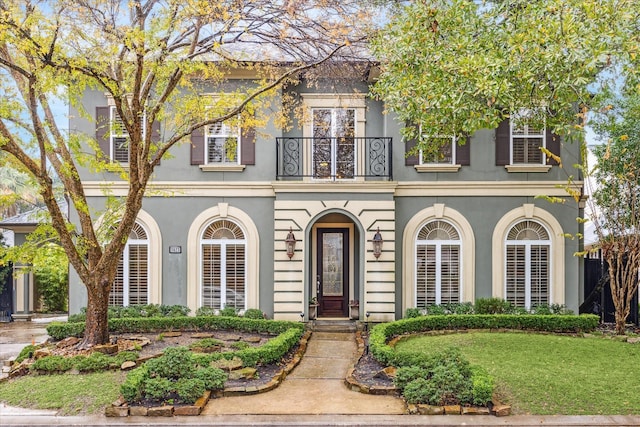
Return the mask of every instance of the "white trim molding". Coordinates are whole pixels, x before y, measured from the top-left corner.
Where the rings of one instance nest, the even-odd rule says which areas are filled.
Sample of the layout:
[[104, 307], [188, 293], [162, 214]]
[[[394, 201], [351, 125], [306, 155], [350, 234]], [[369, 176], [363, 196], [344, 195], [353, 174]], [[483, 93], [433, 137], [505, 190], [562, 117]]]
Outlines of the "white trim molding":
[[246, 269], [247, 273], [246, 288], [246, 308], [259, 308], [259, 233], [251, 217], [241, 210], [225, 203], [219, 204], [200, 213], [194, 220], [189, 228], [187, 240], [187, 305], [191, 310], [191, 314], [195, 315], [198, 305], [201, 282], [199, 273], [201, 264], [199, 247], [201, 235], [209, 224], [218, 219], [228, 218], [233, 220], [245, 231], [246, 247]]
[[532, 204], [524, 204], [508, 212], [499, 220], [494, 229], [492, 240], [492, 296], [501, 299], [505, 299], [505, 278], [506, 236], [513, 225], [520, 221], [528, 219], [538, 221], [550, 231], [551, 251], [550, 304], [565, 304], [565, 248], [564, 235], [561, 225], [554, 216], [547, 211]]
[[138, 214], [136, 221], [142, 225], [145, 230], [149, 233], [148, 237], [149, 259], [149, 287], [148, 302], [151, 304], [162, 304], [162, 237], [160, 229], [157, 223], [150, 214], [141, 209]]
[[462, 302], [474, 302], [475, 298], [475, 238], [472, 227], [465, 217], [458, 211], [442, 204], [436, 204], [424, 209], [414, 215], [409, 221], [405, 227], [403, 235], [403, 301], [402, 312], [405, 313], [406, 309], [415, 307], [415, 269], [416, 249], [415, 242], [419, 231], [427, 222], [440, 219], [445, 220], [454, 225], [460, 234], [462, 267], [461, 277], [462, 281], [460, 293]]

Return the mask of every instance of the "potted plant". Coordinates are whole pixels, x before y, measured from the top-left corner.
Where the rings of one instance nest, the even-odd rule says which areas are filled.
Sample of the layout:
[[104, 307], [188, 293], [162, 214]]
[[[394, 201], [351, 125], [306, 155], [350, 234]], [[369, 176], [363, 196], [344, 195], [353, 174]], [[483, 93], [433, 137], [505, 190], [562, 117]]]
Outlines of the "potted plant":
[[317, 308], [319, 304], [318, 302], [318, 298], [316, 297], [312, 297], [309, 301], [309, 320], [315, 320], [317, 316]]
[[359, 319], [359, 301], [357, 300], [351, 300], [349, 304], [350, 308], [350, 319], [355, 320]]

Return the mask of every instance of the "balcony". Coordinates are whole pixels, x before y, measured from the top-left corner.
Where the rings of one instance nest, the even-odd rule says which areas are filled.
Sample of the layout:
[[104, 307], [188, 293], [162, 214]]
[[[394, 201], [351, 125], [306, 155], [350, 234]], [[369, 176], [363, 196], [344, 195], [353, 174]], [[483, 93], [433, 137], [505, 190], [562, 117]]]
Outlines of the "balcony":
[[289, 137], [285, 138], [277, 138], [276, 180], [350, 181], [365, 180], [376, 181], [392, 181], [392, 137], [346, 137], [330, 138], [322, 137], [318, 138], [310, 137]]

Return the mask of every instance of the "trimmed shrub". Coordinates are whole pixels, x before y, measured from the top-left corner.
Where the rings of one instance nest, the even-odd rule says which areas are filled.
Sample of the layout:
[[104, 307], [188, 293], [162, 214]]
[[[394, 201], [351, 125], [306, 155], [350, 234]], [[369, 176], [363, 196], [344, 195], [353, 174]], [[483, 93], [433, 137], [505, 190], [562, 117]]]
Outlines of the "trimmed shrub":
[[416, 308], [407, 308], [405, 312], [405, 318], [413, 318], [418, 317], [422, 315], [421, 310], [422, 309]]
[[198, 398], [202, 396], [206, 389], [204, 381], [198, 378], [181, 378], [175, 382], [174, 388], [176, 392], [180, 398], [184, 403], [194, 403]]
[[195, 374], [195, 363], [192, 357], [192, 353], [184, 346], [166, 348], [162, 356], [146, 362], [151, 377], [161, 377], [169, 379], [190, 378]]
[[[404, 385], [403, 394], [408, 403], [424, 403], [432, 405], [461, 404], [467, 404], [471, 402], [473, 389], [472, 374], [468, 361], [462, 357], [460, 351], [454, 348], [450, 348], [425, 360], [425, 367], [419, 368], [414, 367], [402, 368], [402, 381]], [[416, 376], [411, 380], [411, 374]]]
[[54, 372], [64, 372], [72, 368], [74, 363], [73, 358], [67, 358], [63, 356], [57, 355], [53, 355], [49, 356], [43, 357], [34, 362], [30, 367], [31, 370], [39, 371]]
[[493, 377], [488, 374], [485, 369], [477, 366], [472, 366], [472, 404], [479, 406], [486, 406], [492, 399], [494, 387], [495, 386]]
[[405, 366], [397, 369], [395, 377], [393, 381], [395, 386], [402, 392], [408, 384], [416, 379], [421, 378], [427, 378], [429, 373], [428, 369], [418, 366]]
[[[182, 316], [177, 317], [133, 318], [121, 318], [109, 319], [109, 331], [114, 334], [155, 332], [171, 330], [217, 330], [226, 329], [260, 333], [278, 335], [291, 328], [304, 329], [304, 324], [299, 322], [252, 319], [236, 317], [218, 316]], [[53, 322], [46, 327], [48, 335], [56, 340], [60, 340], [70, 336], [83, 337], [85, 323]]]
[[475, 305], [475, 314], [511, 314], [513, 311], [513, 307], [511, 303], [505, 300], [498, 298], [481, 298], [476, 300]]
[[261, 310], [253, 308], [255, 309], [247, 309], [244, 313], [243, 317], [249, 319], [264, 319], [265, 317], [264, 313]]
[[132, 370], [128, 373], [124, 382], [119, 389], [126, 401], [131, 402], [138, 401], [143, 397], [145, 381], [149, 378], [149, 371], [146, 364]]
[[33, 357], [34, 352], [38, 348], [34, 345], [26, 345], [21, 351], [14, 362], [19, 363], [27, 359]]
[[206, 390], [217, 390], [223, 388], [228, 376], [224, 371], [218, 368], [212, 367], [205, 367], [197, 370], [195, 374], [195, 378], [202, 380], [205, 386]]
[[233, 307], [229, 307], [225, 306], [226, 307], [221, 310], [220, 311], [220, 316], [232, 317], [236, 317], [239, 315], [238, 314], [237, 310]]
[[[145, 305], [132, 305], [124, 307], [116, 306], [110, 306], [108, 309], [107, 315], [109, 319], [122, 318], [155, 317], [177, 317], [189, 315], [190, 310], [188, 307], [179, 305], [169, 305], [147, 304]], [[79, 322], [85, 322], [86, 318], [86, 307], [82, 307], [79, 314], [73, 314], [68, 317], [68, 322], [72, 323]]]
[[153, 400], [162, 401], [173, 392], [174, 388], [174, 382], [167, 378], [161, 377], [153, 377], [147, 378], [144, 382], [144, 396], [149, 399]]

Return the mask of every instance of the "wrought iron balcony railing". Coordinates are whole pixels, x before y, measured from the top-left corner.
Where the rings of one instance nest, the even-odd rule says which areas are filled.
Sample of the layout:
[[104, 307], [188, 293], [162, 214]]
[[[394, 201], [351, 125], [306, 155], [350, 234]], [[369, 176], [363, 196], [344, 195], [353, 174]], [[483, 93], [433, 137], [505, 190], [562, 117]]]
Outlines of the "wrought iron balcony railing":
[[392, 180], [392, 137], [340, 137], [336, 138], [316, 137], [287, 137], [277, 139], [276, 180], [301, 180], [305, 178], [328, 181], [346, 181], [361, 178], [368, 180]]

